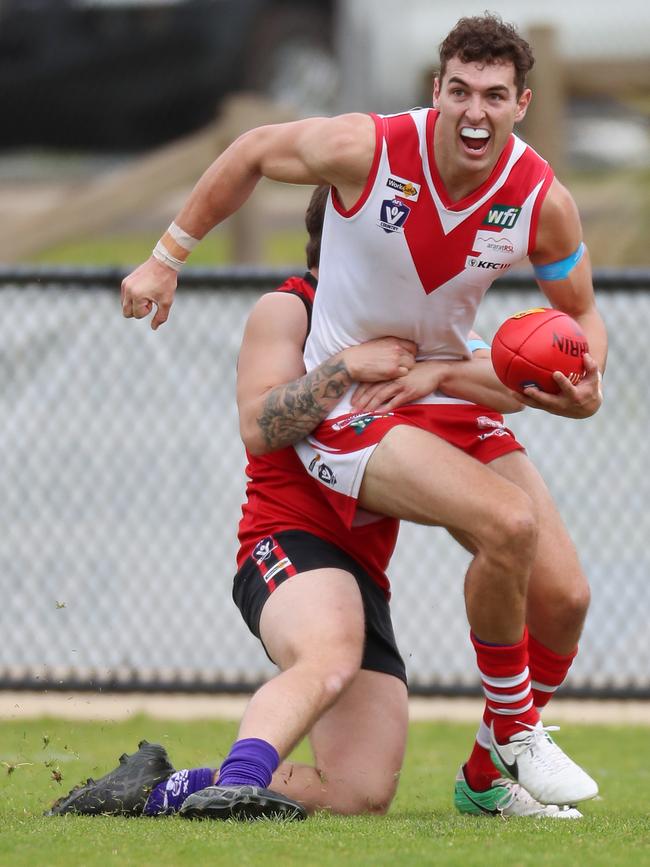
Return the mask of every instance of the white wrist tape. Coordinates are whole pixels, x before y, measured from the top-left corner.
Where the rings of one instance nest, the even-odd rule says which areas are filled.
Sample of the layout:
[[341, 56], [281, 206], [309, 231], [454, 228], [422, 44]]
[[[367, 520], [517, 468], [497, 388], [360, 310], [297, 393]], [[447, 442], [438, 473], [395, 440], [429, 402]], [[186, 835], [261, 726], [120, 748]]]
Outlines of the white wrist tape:
[[161, 240], [159, 240], [154, 248], [152, 252], [153, 257], [158, 261], [176, 271], [180, 271], [185, 262], [171, 255]]
[[191, 252], [199, 242], [199, 239], [195, 238], [187, 233], [174, 222], [172, 222], [167, 230], [167, 231], [177, 244], [189, 252]]

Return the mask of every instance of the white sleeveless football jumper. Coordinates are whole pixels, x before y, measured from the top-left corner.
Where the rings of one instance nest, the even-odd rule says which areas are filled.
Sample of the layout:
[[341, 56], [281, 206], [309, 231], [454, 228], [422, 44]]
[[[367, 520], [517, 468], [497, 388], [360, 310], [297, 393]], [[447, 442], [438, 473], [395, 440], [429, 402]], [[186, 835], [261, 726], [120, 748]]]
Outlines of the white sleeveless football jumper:
[[[345, 211], [333, 190], [326, 208], [319, 268], [319, 287], [314, 306], [311, 330], [304, 353], [308, 371], [340, 351], [377, 337], [392, 336], [412, 340], [418, 346], [418, 361], [468, 358], [467, 340], [481, 299], [493, 281], [533, 250], [541, 205], [554, 177], [550, 165], [513, 133], [489, 177], [479, 188], [458, 202], [450, 201], [435, 165], [433, 139], [437, 110], [419, 109], [391, 116], [373, 116], [376, 134], [375, 156], [363, 193], [353, 207]], [[320, 480], [327, 491], [355, 500], [365, 465], [389, 419], [377, 425], [380, 414], [351, 415], [350, 390], [322, 425], [295, 449], [311, 475]], [[436, 392], [421, 398], [416, 404], [464, 408], [478, 418], [502, 419], [499, 414]], [[491, 435], [480, 442], [508, 442], [521, 449], [510, 433], [502, 436]], [[419, 426], [425, 426], [421, 405], [416, 413]], [[352, 520], [355, 505], [344, 510]], [[477, 437], [489, 431], [478, 427], [474, 433]]]

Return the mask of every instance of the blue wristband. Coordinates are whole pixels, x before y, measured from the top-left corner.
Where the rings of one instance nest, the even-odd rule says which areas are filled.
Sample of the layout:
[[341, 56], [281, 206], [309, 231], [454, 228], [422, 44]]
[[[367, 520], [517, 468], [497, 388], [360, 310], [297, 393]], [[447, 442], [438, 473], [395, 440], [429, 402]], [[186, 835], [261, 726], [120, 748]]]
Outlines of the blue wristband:
[[564, 259], [543, 265], [533, 266], [534, 274], [539, 280], [546, 281], [551, 281], [565, 279], [582, 258], [586, 248], [582, 241], [576, 251]]
[[486, 350], [490, 350], [490, 345], [483, 340], [479, 338], [475, 339], [470, 339], [466, 341], [468, 349], [471, 353], [482, 349]]

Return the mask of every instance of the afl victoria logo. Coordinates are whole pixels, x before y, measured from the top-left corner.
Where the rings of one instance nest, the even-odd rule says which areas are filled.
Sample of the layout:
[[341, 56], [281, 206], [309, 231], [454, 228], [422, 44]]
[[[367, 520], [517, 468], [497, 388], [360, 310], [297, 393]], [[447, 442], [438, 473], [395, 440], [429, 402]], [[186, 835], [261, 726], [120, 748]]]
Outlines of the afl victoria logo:
[[386, 233], [392, 233], [401, 231], [410, 213], [411, 209], [405, 204], [396, 199], [390, 200], [387, 199], [382, 202], [378, 224]]
[[320, 464], [318, 468], [318, 475], [320, 480], [326, 484], [331, 485], [336, 485], [336, 478], [334, 473], [330, 467], [324, 464]]

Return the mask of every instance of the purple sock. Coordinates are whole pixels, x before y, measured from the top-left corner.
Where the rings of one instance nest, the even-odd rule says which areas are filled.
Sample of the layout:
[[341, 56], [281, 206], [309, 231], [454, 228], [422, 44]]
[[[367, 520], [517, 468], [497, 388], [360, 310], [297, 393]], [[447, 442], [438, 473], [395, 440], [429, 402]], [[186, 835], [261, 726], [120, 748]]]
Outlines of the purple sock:
[[217, 785], [224, 786], [253, 785], [262, 788], [267, 788], [271, 781], [273, 773], [277, 768], [280, 762], [279, 755], [273, 746], [264, 740], [253, 738], [238, 741], [234, 743], [227, 757], [221, 765]]
[[215, 769], [205, 768], [186, 769], [174, 772], [167, 780], [160, 783], [152, 790], [145, 804], [143, 812], [147, 816], [166, 815], [177, 812], [185, 800], [190, 794], [212, 785]]

